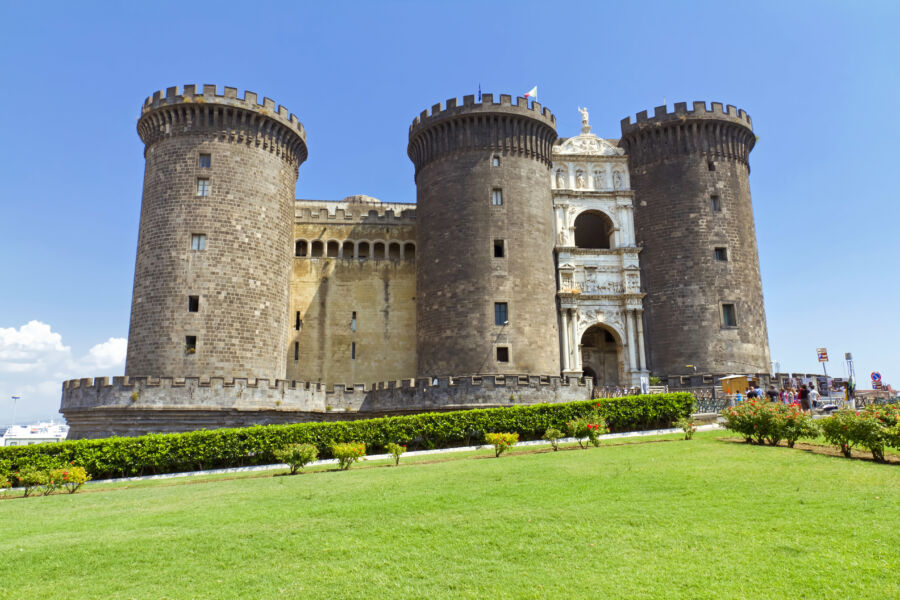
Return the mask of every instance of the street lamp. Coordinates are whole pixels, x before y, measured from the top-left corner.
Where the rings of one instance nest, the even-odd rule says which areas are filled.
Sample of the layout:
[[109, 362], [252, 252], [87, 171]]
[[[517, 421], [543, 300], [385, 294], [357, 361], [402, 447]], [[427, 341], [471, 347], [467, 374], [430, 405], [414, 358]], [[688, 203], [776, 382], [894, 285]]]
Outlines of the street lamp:
[[10, 396], [13, 401], [14, 405], [13, 416], [12, 425], [15, 425], [16, 419], [16, 408], [17, 402], [20, 398], [20, 396]]

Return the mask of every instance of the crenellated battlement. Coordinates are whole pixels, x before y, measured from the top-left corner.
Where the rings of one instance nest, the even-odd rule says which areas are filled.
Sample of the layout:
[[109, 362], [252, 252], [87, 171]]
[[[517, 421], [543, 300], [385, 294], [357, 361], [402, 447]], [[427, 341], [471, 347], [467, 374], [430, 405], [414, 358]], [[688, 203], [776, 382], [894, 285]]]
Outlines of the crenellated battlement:
[[415, 204], [381, 202], [374, 198], [362, 195], [348, 196], [340, 201], [309, 200], [299, 199], [295, 201], [295, 223], [312, 223], [329, 222], [335, 224], [356, 224], [415, 225]]
[[731, 105], [724, 105], [720, 102], [712, 102], [708, 109], [705, 101], [694, 101], [689, 111], [686, 102], [675, 103], [673, 111], [669, 112], [667, 105], [655, 107], [653, 117], [648, 116], [648, 110], [637, 113], [633, 123], [630, 116], [621, 120], [621, 128], [623, 136], [650, 126], [660, 125], [672, 122], [683, 122], [696, 119], [723, 120], [747, 126], [752, 132], [752, 121], [749, 115], [743, 110]]
[[295, 162], [297, 166], [306, 160], [308, 154], [305, 129], [296, 116], [270, 98], [264, 97], [261, 103], [256, 92], [246, 91], [239, 98], [237, 88], [225, 87], [221, 95], [215, 85], [203, 85], [200, 91], [196, 85], [190, 84], [180, 89], [175, 85], [163, 91], [158, 91], [145, 99], [137, 127], [140, 137], [148, 147], [158, 140], [174, 136], [195, 133], [210, 134], [223, 141], [251, 144], [275, 152]]
[[421, 127], [426, 127], [442, 119], [463, 114], [494, 113], [523, 114], [542, 120], [555, 129], [557, 120], [550, 110], [535, 101], [529, 106], [527, 98], [517, 96], [515, 105], [512, 101], [512, 96], [507, 94], [499, 94], [499, 100], [495, 103], [493, 94], [482, 94], [482, 102], [476, 104], [474, 95], [467, 95], [463, 97], [463, 101], [460, 105], [457, 98], [449, 98], [444, 104], [438, 103], [433, 105], [430, 110], [423, 110], [412, 122], [410, 126], [410, 135], [415, 130]]
[[[320, 383], [259, 379], [136, 377], [103, 377], [68, 380], [63, 385], [61, 410], [72, 427], [70, 438], [98, 437], [110, 431], [120, 431], [130, 435], [161, 431], [183, 431], [195, 429], [270, 423], [356, 418], [369, 418], [380, 415], [430, 411], [560, 402], [586, 399], [591, 391], [583, 379], [523, 374], [408, 379], [368, 384], [336, 384], [328, 387]], [[166, 414], [179, 415], [178, 419], [164, 418]]]

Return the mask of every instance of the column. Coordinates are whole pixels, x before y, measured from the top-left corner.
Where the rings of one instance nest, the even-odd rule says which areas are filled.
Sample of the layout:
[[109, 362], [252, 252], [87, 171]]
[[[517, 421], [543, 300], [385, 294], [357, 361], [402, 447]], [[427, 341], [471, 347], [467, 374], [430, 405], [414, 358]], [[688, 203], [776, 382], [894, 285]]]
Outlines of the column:
[[568, 309], [563, 309], [561, 313], [562, 321], [561, 333], [562, 337], [562, 348], [563, 358], [562, 365], [564, 373], [570, 370], [570, 362], [568, 336]]
[[644, 350], [644, 338], [642, 322], [642, 310], [639, 309], [635, 311], [635, 315], [637, 324], [637, 334], [638, 352], [639, 370], [646, 370], [646, 358]]
[[628, 364], [625, 370], [629, 373], [635, 369], [635, 361], [633, 325], [633, 318], [632, 311], [625, 309], [625, 325], [627, 341], [627, 348]]
[[574, 370], [579, 371], [583, 371], [580, 347], [580, 342], [577, 338], [577, 318], [576, 309], [572, 309], [572, 314], [570, 318], [571, 335], [573, 355], [574, 361], [573, 359]]

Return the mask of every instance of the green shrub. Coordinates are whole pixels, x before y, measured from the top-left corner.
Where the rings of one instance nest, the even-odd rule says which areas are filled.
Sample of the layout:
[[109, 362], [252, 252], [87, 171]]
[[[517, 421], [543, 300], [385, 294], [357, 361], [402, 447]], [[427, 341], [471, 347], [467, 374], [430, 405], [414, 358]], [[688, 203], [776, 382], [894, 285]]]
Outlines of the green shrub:
[[598, 418], [596, 414], [591, 417], [581, 417], [573, 420], [566, 423], [566, 429], [569, 436], [575, 438], [581, 448], [586, 449], [589, 444], [597, 447], [600, 445], [599, 436], [610, 432], [604, 420]]
[[489, 444], [494, 446], [495, 453], [495, 457], [499, 457], [503, 452], [515, 445], [519, 441], [519, 437], [517, 433], [511, 433], [501, 432], [499, 433], [489, 433], [485, 435], [485, 441]]
[[857, 435], [856, 428], [858, 419], [855, 411], [848, 409], [842, 409], [835, 412], [832, 416], [822, 420], [821, 426], [822, 434], [829, 443], [839, 448], [842, 453], [845, 457], [851, 457], [852, 446], [857, 442]]
[[606, 421], [612, 432], [670, 427], [678, 418], [691, 414], [694, 397], [686, 392], [613, 398], [589, 401], [420, 414], [362, 420], [256, 426], [234, 429], [203, 430], [179, 434], [152, 434], [130, 438], [116, 437], [93, 440], [82, 440], [0, 448], [0, 472], [24, 471], [27, 467], [47, 470], [72, 463], [83, 466], [93, 479], [99, 479], [278, 463], [273, 452], [291, 444], [306, 443], [316, 445], [322, 458], [331, 456], [331, 445], [362, 440], [370, 450], [383, 449], [391, 442], [406, 444], [409, 449], [450, 447], [481, 442], [485, 433], [505, 431], [519, 433], [519, 440], [538, 440], [550, 428], [563, 429], [568, 421], [597, 414]]
[[366, 455], [366, 443], [350, 443], [342, 443], [334, 444], [331, 448], [332, 455], [338, 460], [339, 468], [342, 470], [348, 470], [352, 464]]
[[395, 466], [399, 465], [400, 456], [406, 451], [406, 446], [395, 443], [388, 443], [385, 448], [393, 457]]
[[550, 442], [552, 447], [553, 451], [558, 451], [559, 443], [559, 439], [564, 437], [563, 432], [558, 429], [550, 427], [552, 428], [548, 428], [542, 437], [542, 439]]
[[682, 429], [684, 433], [684, 440], [691, 440], [693, 436], [696, 431], [696, 427], [691, 417], [682, 417], [676, 422], [676, 426]]
[[778, 417], [778, 426], [780, 427], [782, 437], [786, 440], [788, 447], [793, 448], [797, 440], [801, 438], [816, 438], [819, 434], [819, 429], [810, 415], [802, 411], [798, 405], [790, 405], [785, 407]]
[[49, 484], [49, 472], [32, 468], [16, 473], [15, 477], [18, 481], [18, 487], [24, 488], [24, 497], [28, 496], [33, 492], [37, 491], [40, 492], [43, 488]]
[[737, 404], [736, 406], [727, 408], [724, 414], [727, 428], [742, 435], [748, 443], [763, 444], [766, 440], [772, 445], [777, 445], [784, 436], [780, 426], [782, 413], [784, 413], [788, 407], [783, 404], [759, 400], [754, 398]]
[[69, 467], [61, 469], [61, 478], [60, 476], [61, 485], [68, 493], [72, 494], [78, 491], [87, 481], [91, 479], [84, 468], [85, 467], [70, 465]]
[[290, 470], [290, 474], [295, 474], [299, 470], [318, 459], [318, 450], [316, 446], [312, 444], [306, 443], [304, 444], [292, 444], [284, 448], [274, 451], [275, 458], [289, 466]]

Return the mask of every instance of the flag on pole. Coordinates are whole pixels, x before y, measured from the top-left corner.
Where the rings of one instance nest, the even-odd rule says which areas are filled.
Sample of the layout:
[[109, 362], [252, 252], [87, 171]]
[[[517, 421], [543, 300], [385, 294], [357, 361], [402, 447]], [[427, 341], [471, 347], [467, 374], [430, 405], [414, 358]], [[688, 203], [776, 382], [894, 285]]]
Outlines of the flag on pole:
[[524, 96], [527, 100], [527, 98], [531, 98], [532, 100], [536, 100], [537, 98], [537, 86], [534, 86], [531, 90], [525, 93]]
[[481, 103], [482, 101], [482, 94], [480, 86], [480, 82], [478, 85], [478, 103]]

